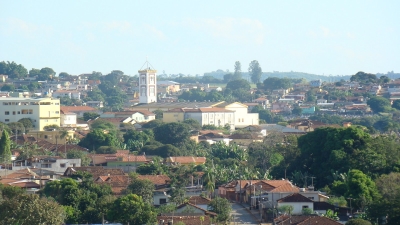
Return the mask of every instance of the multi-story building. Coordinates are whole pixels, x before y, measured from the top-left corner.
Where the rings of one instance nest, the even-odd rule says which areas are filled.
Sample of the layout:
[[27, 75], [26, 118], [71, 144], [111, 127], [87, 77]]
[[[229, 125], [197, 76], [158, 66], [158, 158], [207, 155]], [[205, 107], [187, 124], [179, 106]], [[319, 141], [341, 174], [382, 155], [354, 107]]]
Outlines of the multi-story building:
[[23, 118], [30, 118], [32, 121], [35, 130], [43, 130], [43, 127], [50, 125], [56, 125], [60, 126], [60, 99], [44, 98], [0, 98], [0, 121], [5, 123], [16, 122]]

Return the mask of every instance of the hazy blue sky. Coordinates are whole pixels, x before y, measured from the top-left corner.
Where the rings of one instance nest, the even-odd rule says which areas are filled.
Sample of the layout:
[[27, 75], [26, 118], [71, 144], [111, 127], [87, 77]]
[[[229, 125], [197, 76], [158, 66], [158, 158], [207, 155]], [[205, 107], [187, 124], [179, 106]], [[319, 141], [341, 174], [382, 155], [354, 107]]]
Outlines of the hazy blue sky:
[[0, 61], [15, 61], [29, 68], [52, 67], [57, 73], [62, 72], [77, 74], [99, 71], [105, 74], [117, 68], [130, 75], [135, 75], [147, 58], [159, 72], [192, 74], [193, 75], [220, 69], [232, 71], [235, 60], [242, 62], [242, 70], [246, 71], [251, 60], [258, 60], [264, 71], [296, 71], [320, 74], [345, 75], [362, 71], [374, 73], [391, 71], [400, 72], [400, 1], [356, 1], [322, 0], [272, 1], [262, 0], [258, 1], [212, 0], [192, 1], [188, 0], [174, 1], [161, 0], [157, 1], [88, 0], [62, 1], [57, 0], [45, 1], [0, 0]]

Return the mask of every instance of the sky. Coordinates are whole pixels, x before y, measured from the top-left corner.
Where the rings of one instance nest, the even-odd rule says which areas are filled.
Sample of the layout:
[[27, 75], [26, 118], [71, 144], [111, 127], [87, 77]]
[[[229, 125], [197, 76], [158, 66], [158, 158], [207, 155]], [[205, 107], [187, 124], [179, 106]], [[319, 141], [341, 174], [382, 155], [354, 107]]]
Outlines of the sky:
[[0, 61], [12, 61], [24, 65], [27, 69], [49, 67], [54, 69], [57, 73], [64, 72], [74, 75], [96, 71], [106, 74], [114, 70], [120, 70], [129, 75], [135, 75], [147, 60], [159, 73], [200, 75], [219, 69], [233, 71], [235, 61], [241, 61], [243, 71], [247, 71], [251, 60], [257, 60], [264, 72], [279, 71], [294, 71], [325, 75], [351, 75], [361, 71], [372, 73], [400, 72], [400, 1], [396, 0], [374, 1], [364, 0], [341, 1], [301, 0], [294, 1], [288, 0], [249, 0], [245, 1], [225, 0], [160, 0], [156, 1], [146, 0], [71, 0], [67, 1], [55, 0], [48, 1], [36, 0], [0, 0]]

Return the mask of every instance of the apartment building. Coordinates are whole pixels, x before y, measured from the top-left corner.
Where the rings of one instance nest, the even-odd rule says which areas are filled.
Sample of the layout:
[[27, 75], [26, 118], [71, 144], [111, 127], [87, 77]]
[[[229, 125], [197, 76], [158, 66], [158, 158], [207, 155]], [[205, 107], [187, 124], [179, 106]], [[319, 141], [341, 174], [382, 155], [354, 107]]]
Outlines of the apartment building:
[[56, 125], [60, 126], [60, 99], [44, 98], [0, 98], [0, 121], [5, 123], [16, 122], [23, 118], [29, 118], [32, 120], [33, 124], [35, 130], [43, 130], [43, 127], [50, 125]]

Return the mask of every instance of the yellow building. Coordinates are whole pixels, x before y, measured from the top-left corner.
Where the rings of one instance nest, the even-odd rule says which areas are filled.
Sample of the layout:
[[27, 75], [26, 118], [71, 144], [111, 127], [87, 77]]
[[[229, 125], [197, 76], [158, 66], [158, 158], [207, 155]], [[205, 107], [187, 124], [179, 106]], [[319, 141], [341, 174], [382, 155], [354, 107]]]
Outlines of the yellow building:
[[182, 108], [178, 108], [180, 109], [174, 109], [169, 111], [163, 112], [163, 122], [167, 123], [176, 122], [181, 122], [185, 120], [185, 110]]
[[60, 99], [44, 98], [0, 98], [0, 121], [4, 123], [16, 122], [23, 118], [30, 118], [32, 121], [35, 130], [43, 130], [43, 127], [50, 125], [55, 125], [60, 126]]

